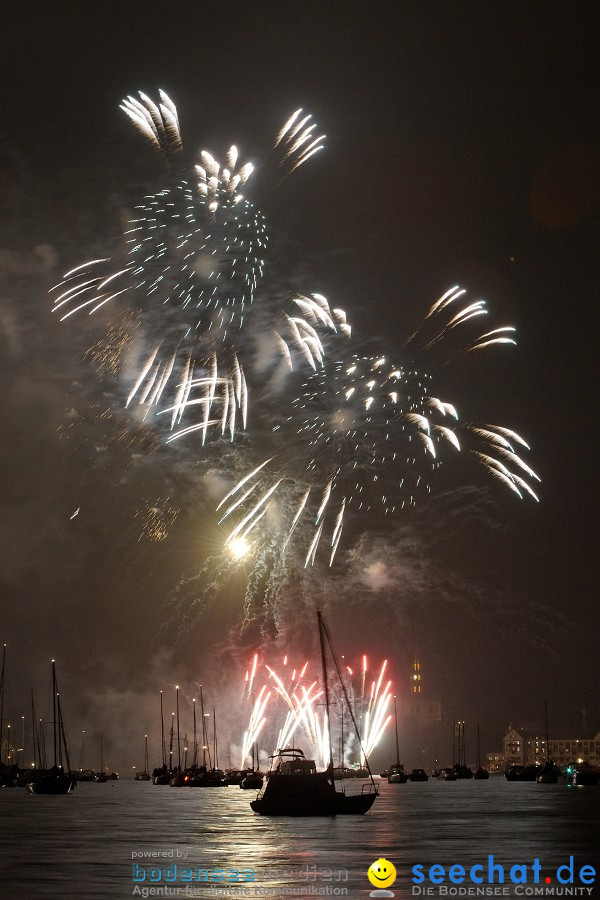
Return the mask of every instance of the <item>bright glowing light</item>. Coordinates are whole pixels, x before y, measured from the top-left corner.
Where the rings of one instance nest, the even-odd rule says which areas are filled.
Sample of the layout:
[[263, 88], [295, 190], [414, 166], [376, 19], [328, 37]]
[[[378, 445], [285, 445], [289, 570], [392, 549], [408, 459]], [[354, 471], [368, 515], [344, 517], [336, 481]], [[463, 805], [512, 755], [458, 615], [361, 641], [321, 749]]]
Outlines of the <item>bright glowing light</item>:
[[240, 538], [236, 538], [229, 543], [229, 548], [234, 558], [239, 559], [243, 557], [250, 551], [250, 547], [245, 540]]

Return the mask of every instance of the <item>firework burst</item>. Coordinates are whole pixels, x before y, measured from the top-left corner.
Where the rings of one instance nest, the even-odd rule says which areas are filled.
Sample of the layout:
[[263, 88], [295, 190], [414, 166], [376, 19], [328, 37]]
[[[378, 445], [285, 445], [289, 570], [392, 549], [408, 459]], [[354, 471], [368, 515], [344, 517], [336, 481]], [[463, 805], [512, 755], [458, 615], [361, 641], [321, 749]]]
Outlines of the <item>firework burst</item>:
[[[463, 452], [522, 499], [525, 495], [539, 499], [531, 484], [540, 479], [518, 450], [530, 448], [516, 431], [492, 423], [481, 426], [460, 419], [457, 405], [439, 397], [433, 376], [424, 367], [427, 357], [434, 368], [439, 346], [452, 342], [451, 355], [472, 353], [498, 344], [515, 343], [513, 326], [503, 326], [465, 336], [461, 327], [489, 313], [484, 301], [465, 302], [463, 291], [453, 287], [432, 306], [422, 326], [407, 343], [407, 348], [422, 343], [408, 364], [396, 365], [385, 356], [362, 356], [355, 353], [338, 360], [327, 354], [321, 367], [306, 378], [291, 403], [290, 414], [273, 426], [274, 438], [286, 446], [286, 453], [275, 453], [242, 477], [220, 502], [221, 521], [235, 519], [225, 544], [239, 537], [247, 540], [285, 485], [289, 494], [292, 480], [296, 489], [280, 534], [285, 548], [302, 522], [311, 523], [302, 550], [305, 567], [314, 565], [319, 548], [324, 548], [331, 567], [342, 535], [345, 517], [378, 509], [386, 516], [415, 505], [418, 494], [429, 493], [434, 476], [445, 454]], [[298, 460], [304, 467], [304, 478], [298, 478]], [[433, 336], [422, 337], [433, 321]]]
[[[296, 740], [305, 741], [320, 767], [328, 766], [331, 755], [329, 737], [331, 724], [332, 741], [343, 743], [343, 717], [335, 718], [329, 723], [324, 708], [324, 690], [312, 675], [308, 661], [290, 668], [286, 656], [281, 670], [264, 663], [257, 671], [255, 655], [252, 669], [264, 682], [257, 696], [250, 703], [249, 721], [242, 740], [242, 769], [245, 765], [260, 733], [271, 735], [265, 739], [273, 741], [272, 752], [294, 745]], [[386, 659], [374, 680], [368, 698], [355, 691], [351, 676], [352, 670], [347, 666], [346, 695], [350, 697], [355, 709], [355, 718], [361, 722], [362, 737], [355, 764], [364, 765], [365, 759], [379, 743], [392, 717], [386, 714], [391, 698], [391, 681], [385, 679], [387, 664]], [[346, 757], [353, 753], [353, 736], [346, 733], [340, 764], [346, 765]], [[333, 708], [341, 710], [344, 702], [341, 691], [331, 684], [330, 691], [333, 701]], [[243, 694], [247, 696], [248, 672]]]
[[[205, 149], [187, 177], [143, 198], [124, 234], [126, 253], [122, 262], [108, 258], [93, 259], [66, 272], [61, 282], [53, 288], [54, 310], [63, 321], [78, 313], [97, 314], [102, 309], [128, 310], [110, 325], [107, 338], [96, 343], [89, 352], [99, 372], [119, 376], [125, 407], [138, 407], [137, 416], [168, 432], [168, 442], [198, 432], [205, 444], [209, 430], [233, 440], [236, 431], [247, 427], [249, 395], [242, 335], [248, 327], [255, 336], [265, 318], [248, 325], [256, 300], [267, 303], [267, 292], [259, 293], [263, 282], [268, 239], [265, 218], [241, 192], [254, 170], [251, 162], [241, 163], [237, 147], [232, 144], [221, 163]], [[323, 363], [322, 335], [328, 332], [350, 333], [343, 310], [332, 310], [322, 294], [283, 296], [269, 303], [267, 337], [289, 367], [307, 365], [314, 370]], [[184, 149], [175, 105], [162, 90], [157, 104], [144, 94], [126, 99], [121, 106], [137, 128], [163, 156], [179, 156]], [[289, 174], [322, 148], [323, 136], [315, 137], [310, 115], [302, 117], [299, 109], [285, 124], [274, 141], [279, 162]]]

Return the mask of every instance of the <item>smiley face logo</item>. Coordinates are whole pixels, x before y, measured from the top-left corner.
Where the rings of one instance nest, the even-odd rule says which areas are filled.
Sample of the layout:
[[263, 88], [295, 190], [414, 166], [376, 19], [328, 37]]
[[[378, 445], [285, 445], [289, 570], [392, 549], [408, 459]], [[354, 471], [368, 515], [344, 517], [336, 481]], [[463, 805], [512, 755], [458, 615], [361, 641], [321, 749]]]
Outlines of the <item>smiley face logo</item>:
[[383, 858], [379, 858], [371, 864], [367, 873], [369, 880], [374, 887], [379, 888], [386, 888], [393, 884], [396, 879], [396, 870], [393, 864], [388, 860]]

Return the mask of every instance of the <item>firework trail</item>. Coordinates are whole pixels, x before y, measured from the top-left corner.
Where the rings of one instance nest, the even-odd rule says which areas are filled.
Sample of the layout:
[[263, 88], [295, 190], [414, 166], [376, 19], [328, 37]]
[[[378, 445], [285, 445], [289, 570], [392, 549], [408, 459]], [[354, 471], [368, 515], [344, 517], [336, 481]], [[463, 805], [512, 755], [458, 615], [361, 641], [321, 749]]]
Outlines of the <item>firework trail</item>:
[[360, 763], [364, 766], [366, 757], [368, 757], [381, 738], [385, 729], [391, 720], [391, 715], [386, 715], [392, 696], [391, 690], [392, 684], [391, 679], [383, 686], [383, 680], [387, 667], [387, 660], [384, 660], [377, 680], [373, 681], [367, 706], [361, 716], [363, 723], [361, 727], [362, 735], [362, 742]]
[[243, 733], [242, 746], [241, 769], [245, 768], [247, 764], [247, 760], [257, 742], [259, 736], [266, 722], [265, 710], [266, 710], [271, 694], [267, 689], [266, 685], [263, 685], [253, 705], [247, 730]]
[[146, 499], [134, 515], [134, 519], [140, 519], [142, 526], [138, 541], [145, 539], [156, 542], [162, 541], [168, 536], [170, 526], [176, 521], [179, 510], [170, 503], [168, 499], [156, 498], [152, 500]]

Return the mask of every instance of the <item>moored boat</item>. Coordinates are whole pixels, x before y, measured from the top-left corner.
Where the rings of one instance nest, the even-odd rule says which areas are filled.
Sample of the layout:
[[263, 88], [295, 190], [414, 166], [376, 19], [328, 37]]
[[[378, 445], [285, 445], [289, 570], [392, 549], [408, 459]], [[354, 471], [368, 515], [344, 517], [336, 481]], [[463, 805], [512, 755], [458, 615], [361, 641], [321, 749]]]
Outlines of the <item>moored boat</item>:
[[70, 765], [59, 693], [57, 687], [55, 660], [52, 660], [53, 723], [54, 765], [46, 772], [36, 774], [27, 785], [27, 789], [30, 793], [39, 794], [50, 794], [54, 795], [70, 793], [76, 786], [76, 780], [70, 769]]
[[240, 783], [240, 789], [249, 789], [260, 790], [263, 786], [264, 780], [259, 772], [250, 771], [243, 779]]
[[477, 768], [472, 777], [476, 780], [485, 780], [489, 779], [489, 771], [481, 766], [480, 738], [480, 733], [479, 722], [477, 728]]
[[402, 764], [390, 766], [389, 774], [387, 779], [389, 784], [406, 784], [408, 779], [408, 774], [406, 773]]
[[95, 783], [106, 783], [108, 780], [108, 775], [104, 772], [103, 751], [103, 737], [104, 736], [100, 735], [100, 769], [95, 774], [94, 779], [93, 779]]
[[141, 772], [136, 772], [134, 780], [139, 781], [149, 781], [151, 777], [148, 771], [148, 752], [147, 735], [145, 735], [145, 759], [144, 770]]
[[541, 772], [541, 766], [537, 765], [524, 766], [522, 765], [514, 764], [509, 767], [505, 773], [505, 777], [507, 781], [518, 782], [535, 782], [539, 773]]
[[338, 766], [333, 769], [334, 780], [344, 780], [353, 779], [356, 777], [354, 769], [350, 767], [346, 766]]
[[579, 786], [596, 786], [600, 780], [600, 768], [591, 765], [587, 762], [580, 762], [580, 763], [568, 765], [566, 769], [566, 774], [568, 783]]
[[167, 769], [166, 763], [162, 767], [154, 768], [152, 776], [152, 781], [154, 785], [168, 785], [173, 774]]
[[408, 779], [407, 773], [405, 773], [404, 768], [399, 759], [398, 723], [397, 722], [397, 709], [396, 696], [394, 696], [394, 711], [395, 733], [396, 761], [393, 765], [390, 765], [387, 777], [388, 783], [395, 784], [405, 784]]
[[555, 765], [552, 760], [548, 759], [537, 775], [536, 779], [537, 783], [544, 784], [556, 784], [561, 773], [560, 772]]
[[244, 770], [239, 770], [229, 769], [225, 772], [228, 785], [239, 785], [246, 776], [247, 772]]
[[279, 751], [273, 759], [278, 763], [270, 773], [264, 791], [250, 805], [253, 810], [261, 815], [278, 816], [331, 816], [343, 814], [364, 814], [370, 809], [377, 795], [376, 790], [348, 796], [345, 792], [336, 791], [332, 767], [322, 772], [317, 772], [314, 760], [306, 759], [302, 751], [295, 748], [286, 748]]
[[[274, 767], [268, 774], [266, 784], [256, 799], [250, 803], [252, 810], [260, 815], [275, 816], [315, 816], [362, 815], [369, 811], [378, 795], [373, 777], [367, 791], [364, 786], [361, 793], [348, 795], [343, 791], [336, 790], [334, 775], [331, 734], [329, 733], [329, 760], [324, 771], [317, 771], [314, 760], [305, 758], [304, 753], [296, 748], [279, 748], [272, 758]], [[339, 664], [333, 650], [329, 633], [319, 610], [317, 618], [321, 656], [323, 687], [325, 696], [326, 718], [329, 728], [330, 718], [330, 708], [325, 645], [326, 639], [332, 655], [341, 686], [360, 745], [360, 737], [354, 716], [340, 672]], [[368, 760], [363, 751], [364, 762], [370, 775]]]
[[549, 737], [548, 718], [547, 703], [545, 700], [544, 704], [546, 736], [546, 761], [537, 775], [536, 779], [537, 783], [546, 784], [556, 784], [561, 773], [550, 758]]
[[248, 789], [259, 790], [263, 787], [264, 780], [258, 770], [259, 764], [258, 750], [254, 743], [251, 748], [252, 752], [252, 764], [250, 769], [245, 774], [239, 783], [240, 788], [248, 790]]

